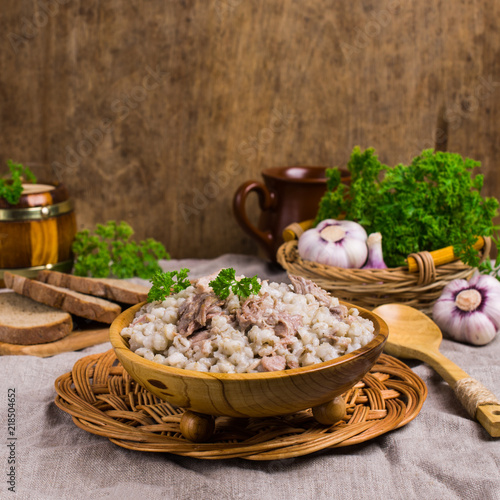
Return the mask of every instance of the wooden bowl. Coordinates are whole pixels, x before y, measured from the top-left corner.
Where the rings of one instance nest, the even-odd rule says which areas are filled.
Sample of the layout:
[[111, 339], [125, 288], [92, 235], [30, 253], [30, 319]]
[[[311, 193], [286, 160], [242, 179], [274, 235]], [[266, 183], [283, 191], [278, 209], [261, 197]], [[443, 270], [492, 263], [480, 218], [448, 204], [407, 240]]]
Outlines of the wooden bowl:
[[[118, 359], [131, 377], [149, 391], [158, 397], [182, 408], [209, 415], [222, 415], [236, 417], [265, 417], [292, 413], [328, 403], [345, 392], [360, 380], [374, 365], [381, 353], [388, 336], [388, 327], [380, 317], [370, 311], [357, 307], [362, 317], [370, 319], [374, 323], [375, 337], [370, 343], [355, 351], [330, 361], [304, 367], [279, 371], [258, 373], [230, 374], [200, 372], [171, 367], [147, 360], [131, 351], [126, 340], [119, 333], [132, 322], [136, 313], [144, 303], [140, 303], [126, 310], [115, 319], [110, 328], [110, 340]], [[343, 302], [348, 308], [353, 305]]]

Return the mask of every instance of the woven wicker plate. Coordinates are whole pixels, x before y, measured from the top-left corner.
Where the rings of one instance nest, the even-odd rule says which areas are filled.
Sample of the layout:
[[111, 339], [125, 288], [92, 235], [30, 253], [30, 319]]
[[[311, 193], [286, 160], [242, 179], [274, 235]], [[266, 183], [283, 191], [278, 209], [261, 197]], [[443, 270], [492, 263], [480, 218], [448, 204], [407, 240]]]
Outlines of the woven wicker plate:
[[311, 409], [282, 417], [241, 419], [217, 417], [215, 434], [210, 442], [196, 444], [184, 438], [180, 432], [179, 425], [183, 410], [157, 398], [133, 381], [116, 359], [114, 351], [88, 356], [78, 361], [70, 372], [59, 377], [55, 383], [57, 394], [55, 402], [58, 407], [71, 415], [75, 424], [85, 431], [109, 438], [111, 442], [128, 449], [152, 452], [164, 452], [204, 459], [242, 458], [252, 460], [275, 460], [302, 456], [324, 449], [358, 444], [405, 425], [418, 415], [427, 395], [427, 388], [423, 381], [401, 362], [383, 353], [377, 363], [361, 382], [344, 394], [347, 410], [344, 419], [332, 426], [319, 424], [313, 419]]

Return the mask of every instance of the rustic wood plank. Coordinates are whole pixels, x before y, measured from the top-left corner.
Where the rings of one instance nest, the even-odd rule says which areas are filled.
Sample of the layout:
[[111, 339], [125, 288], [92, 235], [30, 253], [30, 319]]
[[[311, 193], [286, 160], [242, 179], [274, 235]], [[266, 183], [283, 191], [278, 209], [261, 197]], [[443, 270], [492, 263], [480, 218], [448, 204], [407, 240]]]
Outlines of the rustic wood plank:
[[406, 162], [423, 147], [445, 148], [482, 161], [486, 177], [485, 194], [500, 196], [498, 127], [500, 122], [500, 70], [498, 60], [500, 5], [493, 0], [458, 0], [452, 7], [445, 1], [388, 0], [383, 3], [312, 0], [306, 5], [289, 0], [270, 2], [230, 0], [171, 2], [140, 2], [129, 6], [115, 0], [58, 5], [45, 18], [37, 1], [27, 0], [3, 5], [0, 20], [3, 48], [0, 52], [0, 164], [9, 158], [38, 165], [38, 170], [53, 170], [66, 183], [77, 202], [78, 227], [89, 227], [112, 218], [129, 220], [140, 237], [152, 236], [164, 242], [173, 257], [211, 257], [228, 252], [256, 253], [256, 245], [241, 231], [232, 214], [231, 202], [234, 191], [246, 179], [259, 178], [262, 168], [281, 165], [344, 165], [354, 145], [375, 147], [385, 163]]

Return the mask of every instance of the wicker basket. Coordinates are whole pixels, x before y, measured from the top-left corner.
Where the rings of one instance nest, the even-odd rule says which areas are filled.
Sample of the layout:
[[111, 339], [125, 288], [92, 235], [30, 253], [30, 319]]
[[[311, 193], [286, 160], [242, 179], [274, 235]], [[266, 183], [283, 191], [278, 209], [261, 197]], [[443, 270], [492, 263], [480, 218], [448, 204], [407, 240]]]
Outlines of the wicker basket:
[[[454, 279], [467, 279], [471, 277], [475, 269], [458, 260], [437, 266], [430, 252], [425, 251], [407, 256], [415, 258], [418, 268], [417, 272], [409, 272], [408, 266], [384, 269], [346, 269], [325, 265], [310, 261], [302, 260], [297, 249], [297, 239], [307, 227], [307, 223], [294, 223], [284, 230], [285, 243], [278, 248], [277, 259], [281, 266], [290, 274], [298, 275], [310, 279], [339, 298], [368, 309], [372, 309], [383, 304], [395, 302], [402, 303], [419, 309], [428, 314], [432, 313], [432, 306], [440, 296], [444, 287]], [[491, 238], [484, 238], [484, 244], [480, 250], [482, 261], [489, 256], [491, 245]]]

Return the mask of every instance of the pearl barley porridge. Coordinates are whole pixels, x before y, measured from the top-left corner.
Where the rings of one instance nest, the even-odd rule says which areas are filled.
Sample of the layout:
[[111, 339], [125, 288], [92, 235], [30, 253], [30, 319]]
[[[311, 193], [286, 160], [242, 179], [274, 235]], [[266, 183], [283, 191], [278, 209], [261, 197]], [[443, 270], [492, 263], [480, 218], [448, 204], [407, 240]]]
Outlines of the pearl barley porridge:
[[123, 329], [121, 335], [128, 340], [132, 351], [149, 360], [173, 367], [216, 373], [247, 373], [280, 370], [307, 366], [331, 360], [364, 346], [374, 338], [374, 327], [371, 321], [360, 316], [356, 308], [349, 309], [311, 281], [297, 276], [290, 276], [291, 284], [262, 281], [259, 293], [244, 299], [231, 293], [225, 301], [217, 297], [208, 283], [215, 278], [216, 274], [201, 278], [186, 289], [161, 301], [147, 303], [139, 310], [130, 326]]

